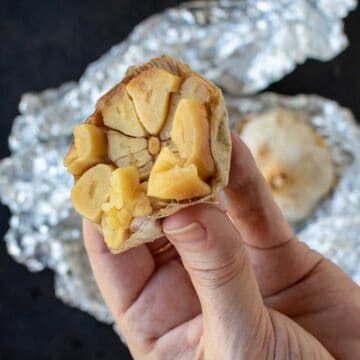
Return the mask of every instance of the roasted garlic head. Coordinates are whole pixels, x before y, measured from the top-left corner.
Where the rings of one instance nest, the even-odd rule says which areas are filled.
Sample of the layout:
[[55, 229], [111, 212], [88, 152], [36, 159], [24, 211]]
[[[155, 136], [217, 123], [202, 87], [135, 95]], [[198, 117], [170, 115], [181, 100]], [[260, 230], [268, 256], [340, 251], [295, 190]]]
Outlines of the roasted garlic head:
[[64, 160], [64, 164], [75, 179], [72, 195], [72, 201], [75, 208], [81, 215], [100, 225], [107, 245], [112, 252], [117, 253], [155, 239], [162, 235], [161, 228], [156, 220], [169, 215], [182, 208], [201, 202], [213, 200], [215, 194], [227, 184], [231, 150], [228, 117], [221, 91], [187, 66], [170, 57], [162, 56], [142, 65], [130, 68], [123, 80], [98, 100], [95, 111], [85, 122], [74, 129], [74, 142]]
[[245, 121], [240, 121], [238, 128], [242, 139], [250, 149], [260, 170], [265, 178], [275, 200], [285, 216], [289, 221], [296, 222], [304, 219], [309, 216], [319, 201], [328, 193], [335, 183], [335, 173], [329, 150], [324, 140], [314, 129], [303, 121], [292, 111], [280, 107], [260, 114], [247, 116]]

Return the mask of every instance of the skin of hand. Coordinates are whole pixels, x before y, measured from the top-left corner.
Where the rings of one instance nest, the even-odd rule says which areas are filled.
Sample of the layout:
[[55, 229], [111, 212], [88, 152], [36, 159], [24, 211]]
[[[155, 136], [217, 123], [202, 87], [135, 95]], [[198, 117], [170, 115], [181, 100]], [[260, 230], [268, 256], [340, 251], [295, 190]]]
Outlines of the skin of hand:
[[332, 359], [360, 359], [360, 289], [350, 278], [331, 262], [298, 241], [275, 204], [264, 180], [259, 172], [249, 151], [237, 136], [233, 136], [232, 164], [229, 184], [225, 191], [228, 203], [228, 213], [213, 205], [198, 205], [183, 210], [163, 220], [163, 230], [174, 247], [153, 257], [152, 252], [166, 243], [167, 239], [160, 239], [149, 245], [143, 245], [115, 256], [108, 251], [98, 230], [88, 220], [83, 223], [84, 240], [93, 272], [99, 288], [135, 359]]

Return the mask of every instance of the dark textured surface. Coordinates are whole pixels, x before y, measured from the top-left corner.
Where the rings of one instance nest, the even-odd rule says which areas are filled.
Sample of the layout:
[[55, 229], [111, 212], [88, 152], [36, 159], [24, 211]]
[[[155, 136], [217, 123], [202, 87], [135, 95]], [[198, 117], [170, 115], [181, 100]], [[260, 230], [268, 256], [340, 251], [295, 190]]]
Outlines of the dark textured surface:
[[[0, 0], [0, 7], [0, 158], [8, 155], [7, 139], [21, 94], [26, 91], [38, 91], [59, 85], [65, 81], [78, 79], [88, 63], [94, 61], [114, 44], [122, 40], [138, 22], [153, 13], [180, 2], [173, 0], [144, 1], [112, 0], [65, 1], [51, 0]], [[6, 253], [4, 243], [0, 241], [0, 359], [129, 359], [129, 355], [109, 326], [102, 325], [86, 314], [62, 304], [54, 295], [53, 274], [49, 271], [33, 274], [14, 262]], [[287, 94], [316, 93], [336, 100], [348, 107], [360, 118], [360, 80], [358, 68], [360, 61], [360, 10], [350, 14], [346, 21], [346, 30], [351, 42], [350, 47], [333, 61], [326, 63], [309, 61], [278, 83], [271, 86], [271, 90]], [[0, 207], [0, 237], [6, 233], [9, 215], [6, 208]]]

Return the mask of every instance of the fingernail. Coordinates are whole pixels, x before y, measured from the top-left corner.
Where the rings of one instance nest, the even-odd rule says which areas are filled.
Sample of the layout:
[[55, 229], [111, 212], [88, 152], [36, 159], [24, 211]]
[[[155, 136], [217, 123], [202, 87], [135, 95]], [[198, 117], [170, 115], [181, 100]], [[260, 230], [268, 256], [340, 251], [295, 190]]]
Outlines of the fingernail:
[[185, 240], [200, 241], [206, 238], [206, 231], [199, 223], [195, 222], [190, 224], [183, 227], [171, 229], [164, 229], [164, 232], [168, 235], [176, 240], [180, 241]]

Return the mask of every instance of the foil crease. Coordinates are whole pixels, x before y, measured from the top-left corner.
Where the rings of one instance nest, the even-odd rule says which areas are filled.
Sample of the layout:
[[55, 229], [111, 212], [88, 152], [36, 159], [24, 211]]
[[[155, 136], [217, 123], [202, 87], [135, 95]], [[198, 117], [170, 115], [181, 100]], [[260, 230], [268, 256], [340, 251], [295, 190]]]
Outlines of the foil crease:
[[[40, 93], [28, 93], [23, 96], [19, 105], [20, 115], [15, 118], [9, 142], [12, 155], [0, 162], [0, 199], [11, 211], [10, 227], [5, 237], [9, 254], [17, 261], [27, 266], [31, 272], [49, 268], [55, 272], [55, 294], [66, 303], [88, 312], [101, 321], [111, 323], [112, 319], [95, 285], [81, 239], [80, 218], [72, 209], [69, 197], [72, 179], [61, 164], [70, 143], [73, 126], [81, 122], [92, 112], [95, 101], [102, 93], [121, 79], [127, 67], [163, 53], [176, 56], [232, 94], [250, 94], [260, 90], [282, 77], [308, 58], [326, 61], [340, 53], [347, 45], [342, 19], [356, 6], [356, 0], [260, 0], [188, 2], [151, 17], [139, 24], [125, 41], [121, 42], [88, 67], [79, 81], [67, 83], [56, 89], [50, 89]], [[351, 113], [334, 102], [314, 96], [283, 97], [272, 94], [250, 97], [228, 97], [230, 115], [234, 119], [247, 111], [261, 111], [265, 106], [272, 107], [280, 100], [287, 106], [294, 106], [310, 113], [309, 118], [312, 123], [328, 133], [332, 148], [339, 157], [337, 161], [340, 180], [334, 192], [323, 202], [310, 219], [296, 229], [301, 238], [334, 260], [359, 282], [359, 276], [355, 272], [360, 246], [355, 236], [360, 227], [359, 213], [360, 193], [357, 189], [359, 182], [359, 131], [354, 122]]]

